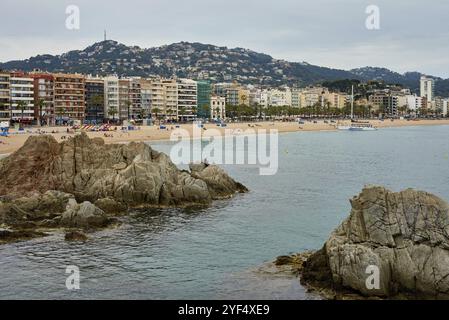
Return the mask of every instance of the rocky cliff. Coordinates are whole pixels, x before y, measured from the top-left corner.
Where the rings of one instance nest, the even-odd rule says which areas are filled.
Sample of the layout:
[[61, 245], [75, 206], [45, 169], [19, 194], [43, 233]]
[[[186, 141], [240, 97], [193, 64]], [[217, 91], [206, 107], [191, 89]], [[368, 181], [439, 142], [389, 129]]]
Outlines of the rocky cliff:
[[388, 298], [402, 296], [414, 298], [426, 298], [449, 299], [449, 206], [445, 201], [429, 193], [410, 189], [400, 192], [392, 192], [382, 187], [366, 187], [360, 194], [351, 200], [352, 209], [349, 217], [333, 232], [323, 248], [308, 258], [301, 270], [301, 282], [307, 285], [331, 288], [337, 291], [349, 289], [366, 297], [379, 297]]

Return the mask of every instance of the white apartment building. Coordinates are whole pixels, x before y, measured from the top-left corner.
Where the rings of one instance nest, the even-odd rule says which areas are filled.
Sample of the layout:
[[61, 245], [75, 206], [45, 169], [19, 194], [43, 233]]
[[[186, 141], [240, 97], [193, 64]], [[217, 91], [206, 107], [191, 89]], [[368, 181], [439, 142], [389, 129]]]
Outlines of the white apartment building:
[[291, 91], [291, 106], [297, 108], [301, 108], [301, 96], [302, 90], [298, 88], [293, 88]]
[[423, 99], [425, 97], [429, 103], [434, 100], [434, 79], [430, 78], [426, 76], [421, 76], [420, 83], [420, 95]]
[[212, 96], [211, 99], [210, 110], [211, 118], [214, 119], [226, 119], [226, 98], [224, 97], [216, 96]]
[[291, 106], [292, 104], [292, 94], [290, 88], [285, 88], [283, 89], [274, 89], [270, 90], [269, 103], [270, 106], [278, 107], [279, 106]]
[[[11, 75], [10, 80], [10, 95], [11, 115], [11, 119], [17, 121], [34, 121], [34, 79], [25, 76]], [[20, 108], [20, 103], [23, 102], [25, 107], [22, 111]]]
[[179, 79], [177, 82], [177, 113], [178, 119], [193, 120], [196, 116], [196, 111], [193, 109], [197, 109], [197, 85], [196, 81], [188, 79]]
[[105, 109], [104, 112], [105, 118], [114, 119], [118, 119], [120, 102], [119, 99], [119, 78], [116, 76], [108, 76], [104, 78], [104, 105]]
[[405, 95], [403, 96], [398, 96], [398, 106], [401, 107], [406, 107], [408, 111], [409, 110], [413, 112], [417, 111], [421, 108], [422, 104], [422, 98], [416, 95]]

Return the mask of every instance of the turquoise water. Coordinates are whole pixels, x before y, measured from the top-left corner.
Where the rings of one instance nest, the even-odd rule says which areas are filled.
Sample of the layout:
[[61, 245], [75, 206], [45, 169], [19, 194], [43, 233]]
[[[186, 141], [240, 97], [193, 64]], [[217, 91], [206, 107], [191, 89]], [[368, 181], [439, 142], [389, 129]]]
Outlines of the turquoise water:
[[[208, 209], [171, 209], [134, 212], [121, 228], [95, 233], [86, 244], [64, 242], [61, 234], [42, 239], [0, 246], [0, 298], [119, 298], [158, 299], [260, 299], [312, 299], [295, 279], [255, 272], [255, 268], [279, 255], [319, 248], [331, 232], [348, 214], [350, 208], [348, 199], [359, 192], [365, 184], [381, 184], [396, 191], [410, 187], [426, 190], [449, 200], [449, 126], [389, 128], [373, 132], [305, 132], [284, 134], [279, 137], [279, 170], [275, 176], [259, 176], [257, 168], [246, 166], [223, 166], [231, 175], [249, 188], [250, 192], [230, 200], [216, 202]], [[81, 273], [81, 290], [70, 291], [65, 288], [66, 265], [78, 265]], [[170, 143], [158, 143], [151, 146], [162, 151], [170, 151]]]

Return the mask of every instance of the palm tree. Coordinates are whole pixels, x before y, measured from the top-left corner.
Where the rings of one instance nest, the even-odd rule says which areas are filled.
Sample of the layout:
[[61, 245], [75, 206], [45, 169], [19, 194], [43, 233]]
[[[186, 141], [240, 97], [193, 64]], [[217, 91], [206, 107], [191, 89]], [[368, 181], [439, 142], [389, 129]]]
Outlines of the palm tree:
[[42, 110], [45, 106], [45, 101], [43, 99], [39, 99], [38, 104], [39, 113], [38, 118], [38, 125], [41, 126], [42, 122]]
[[24, 114], [24, 112], [28, 105], [25, 101], [19, 101], [17, 105], [18, 110], [22, 111], [21, 112], [21, 122], [23, 122]]
[[113, 121], [115, 121], [115, 116], [117, 113], [117, 108], [113, 106], [111, 106], [108, 111], [108, 115], [111, 116], [112, 116]]
[[102, 95], [93, 95], [90, 100], [90, 104], [94, 107], [95, 111], [95, 121], [98, 122], [98, 114], [97, 110], [99, 107], [103, 109], [104, 111], [104, 96]]
[[130, 108], [132, 104], [133, 103], [129, 100], [126, 100], [125, 105], [126, 103], [127, 111], [127, 119], [130, 120]]
[[155, 114], [155, 118], [157, 122], [159, 114], [161, 111], [161, 109], [157, 108], [152, 108], [150, 114], [153, 113]]
[[190, 109], [192, 110], [192, 114], [195, 118], [197, 115], [197, 107], [194, 106]]
[[185, 115], [186, 109], [185, 107], [181, 107], [179, 110], [179, 114], [181, 117], [181, 118]]

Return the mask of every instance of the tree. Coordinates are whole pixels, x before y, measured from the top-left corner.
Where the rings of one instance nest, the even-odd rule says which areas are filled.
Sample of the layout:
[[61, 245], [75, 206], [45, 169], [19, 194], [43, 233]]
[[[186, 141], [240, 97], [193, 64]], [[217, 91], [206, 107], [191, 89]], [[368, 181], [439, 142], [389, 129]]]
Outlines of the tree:
[[215, 110], [217, 117], [215, 118], [220, 119], [221, 118], [220, 115], [220, 108], [218, 107], [217, 106]]
[[155, 115], [156, 120], [158, 120], [159, 114], [161, 111], [159, 108], [152, 108], [151, 110]]
[[40, 126], [42, 123], [42, 110], [45, 106], [45, 101], [43, 99], [39, 99], [38, 104], [39, 113], [38, 118], [38, 125]]
[[181, 120], [183, 118], [186, 113], [186, 109], [185, 107], [181, 107], [179, 110], [179, 115], [181, 116]]
[[117, 108], [113, 106], [111, 106], [108, 110], [108, 114], [110, 117], [111, 115], [114, 122], [115, 120], [115, 116], [117, 113]]
[[103, 109], [104, 111], [104, 97], [105, 96], [101, 95], [96, 94], [98, 95], [93, 95], [90, 99], [90, 104], [95, 107], [95, 121], [98, 122], [98, 113], [96, 109], [99, 107]]
[[203, 115], [205, 115], [205, 118], [209, 118], [210, 117], [209, 113], [210, 107], [208, 104], [204, 104], [198, 109], [200, 109], [200, 113]]
[[127, 111], [127, 119], [130, 120], [130, 108], [132, 104], [133, 103], [129, 100], [126, 100], [125, 105], [126, 103]]
[[21, 112], [21, 122], [23, 122], [24, 114], [24, 112], [28, 105], [27, 104], [25, 101], [19, 101], [17, 105], [18, 110], [22, 111]]
[[193, 106], [191, 109], [192, 111], [192, 113], [195, 117], [197, 114], [197, 110], [198, 112], [197, 107]]

